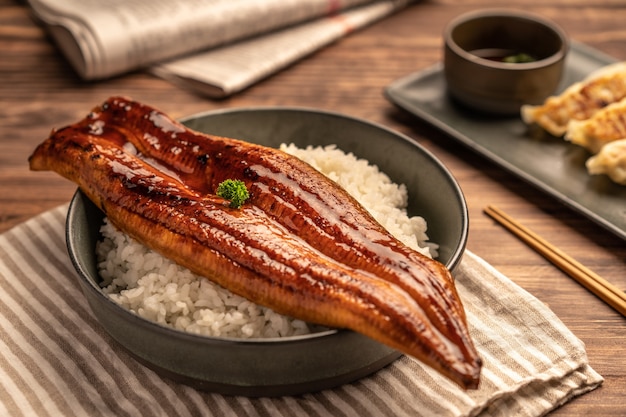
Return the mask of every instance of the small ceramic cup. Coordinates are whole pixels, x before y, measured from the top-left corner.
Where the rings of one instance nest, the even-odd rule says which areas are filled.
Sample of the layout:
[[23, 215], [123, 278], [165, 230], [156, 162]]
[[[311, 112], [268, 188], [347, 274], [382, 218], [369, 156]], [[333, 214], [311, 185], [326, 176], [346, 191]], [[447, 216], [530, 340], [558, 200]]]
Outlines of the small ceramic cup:
[[464, 14], [454, 19], [446, 27], [444, 33], [444, 72], [448, 90], [453, 99], [472, 109], [487, 113], [505, 115], [519, 114], [521, 106], [527, 104], [539, 104], [556, 90], [562, 77], [569, 45], [568, 39], [564, 31], [553, 22], [529, 13], [507, 9], [487, 9]]

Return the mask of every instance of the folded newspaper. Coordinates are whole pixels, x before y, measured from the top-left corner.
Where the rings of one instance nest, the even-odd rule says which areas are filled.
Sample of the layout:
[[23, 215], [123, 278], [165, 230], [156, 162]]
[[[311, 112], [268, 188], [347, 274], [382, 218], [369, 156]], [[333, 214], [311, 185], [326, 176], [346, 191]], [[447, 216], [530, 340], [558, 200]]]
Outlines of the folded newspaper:
[[383, 18], [403, 8], [416, 0], [176, 0], [111, 0], [104, 2], [97, 0], [28, 0], [34, 13], [48, 29], [52, 37], [77, 73], [86, 80], [104, 79], [134, 70], [147, 68], [156, 75], [204, 95], [217, 98], [228, 96], [243, 89], [351, 32]]

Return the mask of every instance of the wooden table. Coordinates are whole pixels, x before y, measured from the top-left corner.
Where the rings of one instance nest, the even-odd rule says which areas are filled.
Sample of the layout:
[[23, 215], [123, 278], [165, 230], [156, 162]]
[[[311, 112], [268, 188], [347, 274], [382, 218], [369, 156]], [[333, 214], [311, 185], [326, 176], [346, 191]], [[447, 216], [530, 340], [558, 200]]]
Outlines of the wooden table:
[[555, 20], [574, 38], [617, 58], [626, 59], [624, 18], [626, 14], [626, 2], [618, 0], [513, 0], [506, 2], [470, 0], [425, 1], [328, 47], [299, 63], [229, 99], [212, 101], [183, 90], [141, 71], [98, 83], [83, 82], [75, 74], [43, 31], [31, 18], [26, 5], [8, 0], [0, 0], [0, 233], [42, 212], [68, 201], [75, 189], [74, 185], [54, 175], [28, 172], [27, 158], [36, 145], [45, 138], [51, 129], [79, 119], [93, 106], [110, 95], [123, 94], [153, 105], [177, 117], [211, 109], [263, 105], [307, 106], [340, 112], [380, 123], [408, 135], [430, 150], [443, 161], [456, 177], [465, 193], [471, 217], [471, 228], [468, 247], [551, 307], [567, 326], [586, 343], [591, 365], [606, 378], [602, 387], [567, 404], [554, 412], [555, 416], [626, 415], [626, 320], [484, 215], [482, 211], [486, 204], [493, 204], [503, 209], [599, 274], [622, 288], [626, 287], [626, 243], [560, 203], [465, 148], [441, 133], [396, 108], [383, 97], [383, 88], [396, 79], [441, 60], [441, 32], [446, 22], [462, 12], [491, 6], [516, 5]]

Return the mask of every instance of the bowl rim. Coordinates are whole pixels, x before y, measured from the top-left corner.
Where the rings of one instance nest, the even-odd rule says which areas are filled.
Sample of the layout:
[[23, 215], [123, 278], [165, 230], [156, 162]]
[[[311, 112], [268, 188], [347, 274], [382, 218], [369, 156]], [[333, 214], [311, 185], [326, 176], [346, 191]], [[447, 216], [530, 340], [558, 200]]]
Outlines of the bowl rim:
[[[547, 67], [565, 59], [570, 48], [570, 41], [568, 36], [564, 29], [555, 22], [537, 14], [525, 11], [500, 8], [489, 8], [466, 12], [454, 18], [445, 26], [443, 35], [445, 45], [458, 56], [470, 62], [474, 62], [483, 66], [495, 69], [501, 69], [509, 71], [525, 71]], [[553, 32], [560, 39], [561, 43], [558, 51], [547, 57], [531, 62], [510, 64], [487, 59], [483, 58], [468, 51], [461, 47], [454, 39], [452, 32], [460, 25], [474, 20], [490, 17], [497, 17], [517, 19], [535, 23], [543, 26]]]
[[[105, 294], [100, 286], [90, 278], [91, 274], [79, 260], [77, 245], [73, 238], [76, 226], [74, 222], [78, 205], [84, 202], [95, 206], [83, 192], [78, 187], [70, 202], [65, 223], [65, 231], [66, 245], [71, 262], [78, 273], [81, 282], [88, 283], [87, 287], [92, 294], [105, 301], [107, 305], [117, 311], [123, 311], [128, 318], [140, 326], [155, 331], [163, 332], [197, 342], [215, 344], [262, 345], [269, 344], [294, 344], [309, 340], [330, 336], [346, 332], [354, 332], [348, 329], [329, 329], [306, 334], [279, 337], [251, 338], [244, 338], [196, 334], [165, 325], [142, 317], [121, 306]], [[469, 233], [469, 212], [466, 200], [460, 186], [448, 168], [431, 152], [415, 141], [403, 134], [379, 123], [348, 115], [337, 112], [313, 108], [293, 106], [249, 106], [245, 107], [224, 108], [199, 112], [177, 119], [184, 124], [202, 117], [238, 113], [268, 111], [272, 112], [279, 111], [316, 114], [327, 117], [333, 117], [367, 125], [383, 131], [404, 141], [415, 147], [426, 156], [437, 167], [457, 196], [461, 211], [461, 221], [462, 227], [458, 242], [445, 265], [448, 269], [453, 270], [460, 262], [466, 249]]]

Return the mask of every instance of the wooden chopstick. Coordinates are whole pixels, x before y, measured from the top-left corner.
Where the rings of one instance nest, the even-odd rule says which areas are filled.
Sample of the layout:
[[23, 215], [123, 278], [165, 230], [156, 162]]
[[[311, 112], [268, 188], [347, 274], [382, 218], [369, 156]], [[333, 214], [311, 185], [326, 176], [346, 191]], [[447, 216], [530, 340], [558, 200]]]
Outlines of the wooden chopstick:
[[556, 266], [621, 314], [626, 317], [626, 293], [584, 266], [527, 228], [520, 224], [509, 216], [494, 206], [487, 206], [484, 210], [484, 212]]

